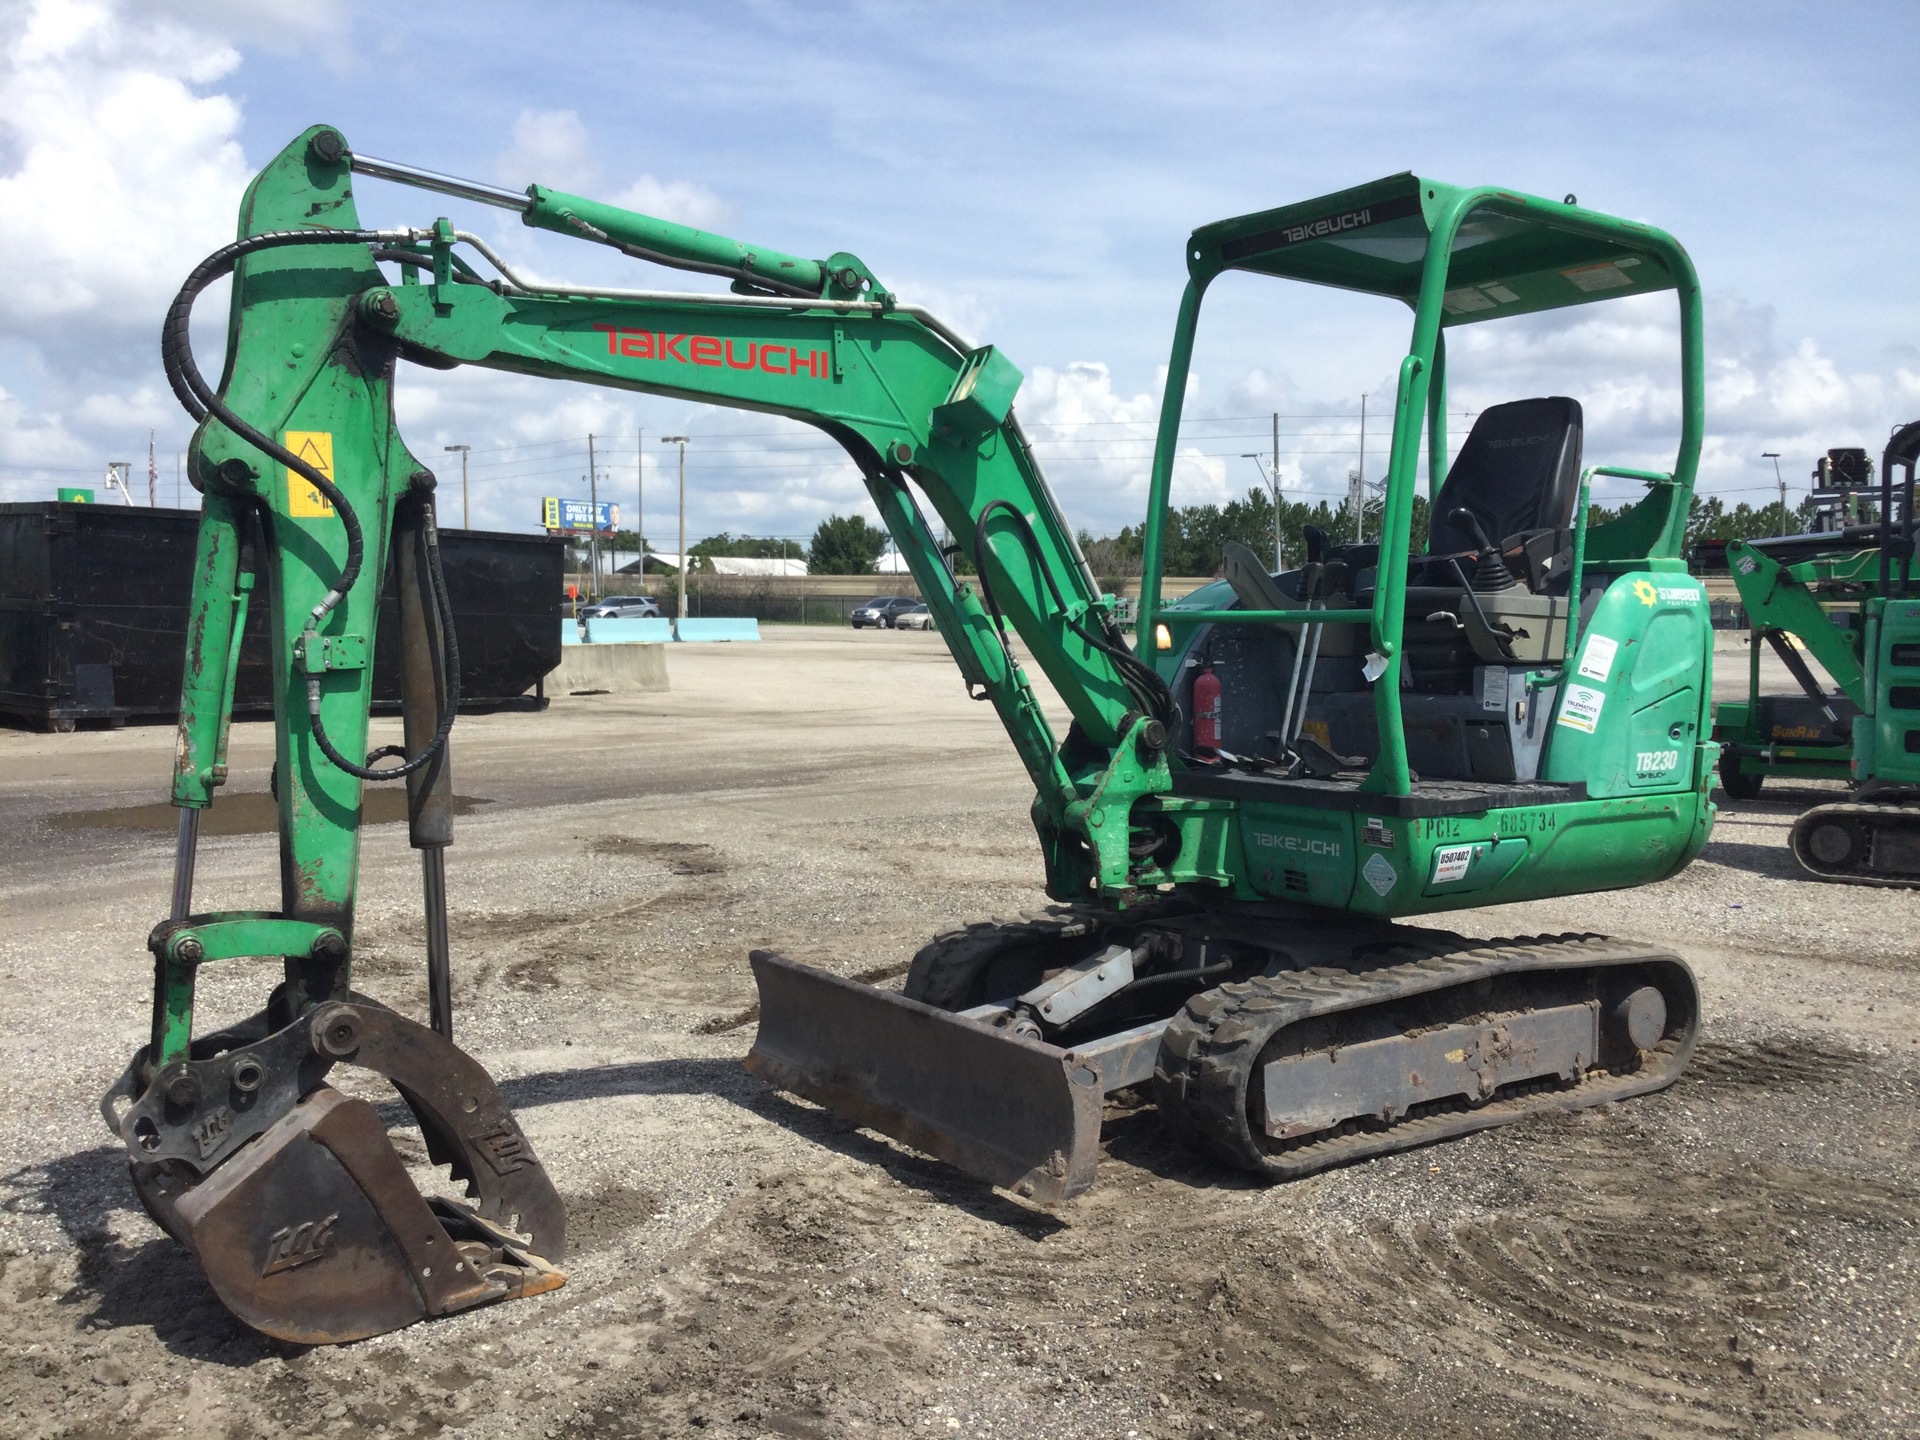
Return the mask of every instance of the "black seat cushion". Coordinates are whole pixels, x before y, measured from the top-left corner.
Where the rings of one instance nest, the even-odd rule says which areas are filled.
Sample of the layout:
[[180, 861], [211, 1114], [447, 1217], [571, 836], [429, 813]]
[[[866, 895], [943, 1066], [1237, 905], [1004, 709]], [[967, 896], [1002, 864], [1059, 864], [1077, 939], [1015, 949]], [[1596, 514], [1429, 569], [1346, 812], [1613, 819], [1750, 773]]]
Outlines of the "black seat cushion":
[[1500, 404], [1479, 413], [1437, 496], [1431, 521], [1429, 555], [1445, 555], [1479, 548], [1471, 530], [1450, 520], [1455, 509], [1468, 509], [1478, 520], [1495, 544], [1524, 531], [1565, 529], [1571, 525], [1582, 458], [1583, 421], [1580, 403], [1568, 397], [1544, 397]]

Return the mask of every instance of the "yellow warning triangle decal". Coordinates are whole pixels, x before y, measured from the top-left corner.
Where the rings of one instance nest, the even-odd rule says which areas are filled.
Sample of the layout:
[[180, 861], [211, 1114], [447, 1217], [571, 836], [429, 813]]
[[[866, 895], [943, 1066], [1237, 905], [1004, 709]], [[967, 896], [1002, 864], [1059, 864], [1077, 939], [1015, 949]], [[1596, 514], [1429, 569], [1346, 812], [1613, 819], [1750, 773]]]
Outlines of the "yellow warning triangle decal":
[[299, 447], [295, 452], [298, 459], [312, 466], [331, 479], [331, 453], [324, 453], [312, 434], [305, 435]]

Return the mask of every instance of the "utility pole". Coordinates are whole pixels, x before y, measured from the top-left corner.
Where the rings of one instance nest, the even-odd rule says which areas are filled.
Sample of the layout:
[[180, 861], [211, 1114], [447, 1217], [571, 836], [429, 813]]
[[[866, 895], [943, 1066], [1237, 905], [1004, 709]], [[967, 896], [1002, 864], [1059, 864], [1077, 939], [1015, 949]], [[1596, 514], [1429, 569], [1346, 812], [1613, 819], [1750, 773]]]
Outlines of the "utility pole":
[[1359, 448], [1359, 462], [1354, 474], [1353, 499], [1355, 518], [1355, 543], [1362, 543], [1364, 539], [1364, 518], [1366, 430], [1367, 397], [1364, 393], [1361, 399]]
[[635, 567], [635, 573], [639, 580], [641, 590], [645, 590], [644, 495], [644, 427], [637, 430], [636, 471], [637, 488], [635, 526], [637, 557]]
[[1278, 412], [1272, 412], [1272, 457], [1271, 470], [1274, 495], [1275, 562], [1276, 574], [1284, 571], [1284, 562], [1280, 508], [1280, 484]]
[[599, 597], [598, 588], [600, 567], [599, 560], [599, 532], [597, 498], [597, 468], [595, 460], [594, 437], [590, 432], [587, 438], [589, 453], [590, 520], [590, 549], [591, 577], [589, 591], [591, 598], [597, 601]]
[[661, 444], [677, 444], [679, 448], [679, 535], [677, 619], [684, 620], [687, 616], [687, 572], [689, 563], [686, 542], [685, 481], [686, 446], [690, 437], [679, 435], [662, 437]]
[[1243, 452], [1242, 458], [1253, 459], [1262, 473], [1262, 478], [1270, 484], [1273, 497], [1273, 519], [1275, 573], [1284, 572], [1284, 563], [1280, 522], [1280, 480], [1277, 462], [1270, 473], [1262, 462], [1262, 457], [1256, 452]]
[[468, 482], [468, 453], [471, 447], [466, 444], [454, 444], [442, 447], [447, 452], [457, 452], [461, 453], [462, 477], [462, 529], [470, 529], [469, 493]]
[[1763, 452], [1761, 458], [1771, 459], [1774, 465], [1779, 493], [1780, 517], [1780, 534], [1783, 538], [1787, 533], [1786, 494], [1784, 480], [1778, 464], [1780, 452]]

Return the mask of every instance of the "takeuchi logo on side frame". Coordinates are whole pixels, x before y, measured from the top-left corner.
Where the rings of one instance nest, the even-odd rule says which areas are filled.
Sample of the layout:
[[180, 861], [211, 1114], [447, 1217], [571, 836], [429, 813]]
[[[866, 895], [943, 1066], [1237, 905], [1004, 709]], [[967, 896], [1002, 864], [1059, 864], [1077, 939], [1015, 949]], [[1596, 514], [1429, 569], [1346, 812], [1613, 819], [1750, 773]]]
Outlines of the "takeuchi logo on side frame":
[[820, 348], [801, 351], [789, 345], [755, 341], [739, 342], [718, 337], [685, 333], [672, 334], [597, 323], [592, 328], [607, 336], [607, 355], [627, 357], [818, 379], [829, 376], [829, 354]]

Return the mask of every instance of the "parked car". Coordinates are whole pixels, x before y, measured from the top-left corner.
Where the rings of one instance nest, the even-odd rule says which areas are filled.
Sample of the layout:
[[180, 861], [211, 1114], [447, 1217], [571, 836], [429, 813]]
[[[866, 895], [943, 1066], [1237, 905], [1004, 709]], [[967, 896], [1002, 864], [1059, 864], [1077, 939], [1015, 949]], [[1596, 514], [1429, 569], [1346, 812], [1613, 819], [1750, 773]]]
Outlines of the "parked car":
[[608, 596], [580, 610], [580, 618], [584, 620], [597, 619], [616, 619], [657, 618], [662, 614], [657, 598], [650, 596]]
[[892, 596], [875, 598], [854, 609], [850, 617], [853, 628], [857, 629], [869, 626], [893, 628], [897, 615], [920, 604], [914, 597]]
[[935, 628], [933, 618], [927, 606], [923, 603], [899, 612], [893, 619], [894, 628], [929, 631]]

